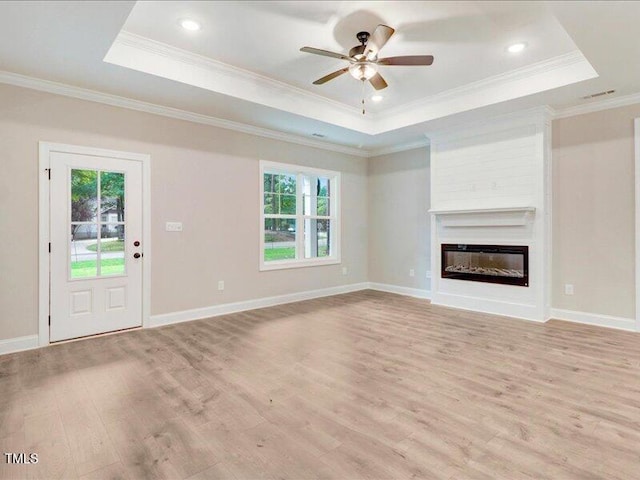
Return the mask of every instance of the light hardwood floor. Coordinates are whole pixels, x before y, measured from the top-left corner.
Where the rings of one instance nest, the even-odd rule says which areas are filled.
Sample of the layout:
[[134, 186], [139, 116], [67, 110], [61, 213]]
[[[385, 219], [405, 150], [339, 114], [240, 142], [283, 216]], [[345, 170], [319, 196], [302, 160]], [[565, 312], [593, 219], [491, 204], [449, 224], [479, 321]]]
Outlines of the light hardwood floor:
[[545, 325], [436, 307], [423, 300], [370, 291], [365, 291], [160, 328], [135, 331], [0, 357], [0, 452], [38, 452], [40, 461], [35, 465], [0, 464], [0, 478], [103, 478], [356, 479], [640, 479], [640, 335], [554, 321]]

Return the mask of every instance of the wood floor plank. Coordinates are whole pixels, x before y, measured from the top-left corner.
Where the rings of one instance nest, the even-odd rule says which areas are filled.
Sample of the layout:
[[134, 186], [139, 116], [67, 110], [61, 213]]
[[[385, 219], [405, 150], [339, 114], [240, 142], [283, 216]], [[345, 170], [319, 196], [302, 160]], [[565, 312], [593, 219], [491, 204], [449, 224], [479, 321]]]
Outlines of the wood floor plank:
[[64, 400], [59, 400], [59, 410], [68, 441], [71, 456], [79, 476], [118, 462], [119, 458], [93, 404], [90, 400], [81, 397], [78, 401], [71, 397]]
[[81, 480], [135, 480], [131, 477], [130, 477], [125, 468], [120, 462], [117, 462], [112, 464], [98, 469], [88, 473], [80, 477]]
[[39, 415], [31, 415], [25, 419], [25, 437], [26, 453], [38, 453], [38, 463], [28, 465], [26, 469], [26, 479], [74, 479], [78, 477], [65, 432], [64, 425], [57, 410]]
[[39, 453], [38, 465], [0, 465], [0, 478], [173, 479], [410, 479], [477, 480], [500, 479], [624, 480], [638, 478], [640, 455], [640, 334], [554, 321], [540, 324], [435, 306], [424, 300], [371, 291], [362, 291], [157, 328], [89, 339], [0, 357], [0, 446], [4, 451]]

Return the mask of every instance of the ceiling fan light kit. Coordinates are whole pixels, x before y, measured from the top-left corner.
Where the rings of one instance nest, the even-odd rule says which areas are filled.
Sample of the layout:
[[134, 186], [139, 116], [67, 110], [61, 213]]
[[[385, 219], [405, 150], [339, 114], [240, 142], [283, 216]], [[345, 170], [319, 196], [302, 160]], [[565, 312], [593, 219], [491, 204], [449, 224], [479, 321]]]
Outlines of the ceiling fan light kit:
[[350, 74], [355, 78], [359, 80], [369, 80], [376, 74], [378, 69], [376, 64], [369, 62], [358, 62], [352, 64], [348, 69]]

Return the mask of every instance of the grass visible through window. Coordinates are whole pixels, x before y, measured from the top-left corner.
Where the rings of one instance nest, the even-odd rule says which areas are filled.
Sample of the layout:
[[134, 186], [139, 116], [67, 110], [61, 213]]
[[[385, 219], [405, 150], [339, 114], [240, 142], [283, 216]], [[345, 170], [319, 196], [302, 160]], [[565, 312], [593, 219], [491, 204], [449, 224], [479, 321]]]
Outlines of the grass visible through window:
[[265, 261], [269, 261], [289, 259], [295, 259], [295, 247], [277, 247], [273, 248], [265, 247], [264, 253], [264, 257]]
[[[124, 240], [112, 240], [108, 241], [102, 240], [101, 251], [104, 252], [109, 252], [124, 251]], [[86, 249], [93, 252], [97, 251], [97, 243], [94, 244], [86, 245]]]
[[[295, 247], [277, 247], [273, 248], [265, 247], [264, 254], [264, 260], [267, 261], [294, 259], [295, 257]], [[318, 249], [318, 257], [325, 257], [329, 255], [328, 246], [320, 246]]]
[[[71, 262], [72, 278], [78, 278], [95, 277], [97, 271], [96, 264], [96, 260], [87, 260], [83, 261]], [[124, 258], [118, 258], [114, 259], [102, 259], [101, 264], [101, 275], [116, 275], [124, 273]]]

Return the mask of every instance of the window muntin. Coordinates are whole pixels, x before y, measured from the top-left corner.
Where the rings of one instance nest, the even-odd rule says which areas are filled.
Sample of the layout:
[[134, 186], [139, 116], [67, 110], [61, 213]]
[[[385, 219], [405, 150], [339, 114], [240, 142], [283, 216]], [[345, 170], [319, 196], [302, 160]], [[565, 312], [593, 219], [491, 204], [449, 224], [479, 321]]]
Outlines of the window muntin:
[[339, 189], [339, 173], [335, 172], [268, 162], [261, 162], [261, 250], [260, 265], [263, 270], [332, 263], [339, 263], [338, 227], [339, 223], [337, 206]]
[[70, 280], [122, 275], [126, 275], [125, 264], [125, 174], [121, 172], [81, 169], [70, 169], [70, 226], [69, 249], [69, 276]]

